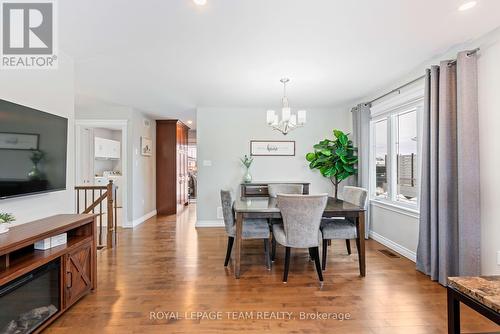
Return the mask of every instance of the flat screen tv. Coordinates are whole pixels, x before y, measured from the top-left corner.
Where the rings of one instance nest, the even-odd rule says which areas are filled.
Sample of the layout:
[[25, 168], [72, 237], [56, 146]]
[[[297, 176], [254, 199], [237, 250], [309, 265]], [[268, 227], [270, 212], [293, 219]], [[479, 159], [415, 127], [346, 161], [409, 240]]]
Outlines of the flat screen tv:
[[67, 139], [68, 122], [66, 118], [61, 117], [0, 99], [0, 199], [66, 189]]

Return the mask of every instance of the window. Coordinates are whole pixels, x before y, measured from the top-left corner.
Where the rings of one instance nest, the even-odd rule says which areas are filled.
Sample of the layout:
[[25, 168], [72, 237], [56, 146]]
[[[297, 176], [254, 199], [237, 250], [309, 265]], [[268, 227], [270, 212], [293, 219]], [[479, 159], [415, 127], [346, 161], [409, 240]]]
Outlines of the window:
[[376, 179], [375, 190], [375, 196], [382, 198], [387, 198], [388, 194], [387, 173], [387, 155], [388, 151], [387, 140], [387, 120], [383, 119], [375, 123], [374, 129], [375, 133], [375, 175]]
[[418, 194], [417, 187], [417, 162], [418, 155], [417, 134], [417, 126], [418, 122], [417, 117], [417, 110], [412, 111], [396, 115], [397, 121], [397, 136], [396, 140], [397, 150], [397, 189], [396, 200], [401, 202], [416, 203]]
[[406, 95], [402, 94], [381, 103], [371, 108], [371, 128], [370, 177], [371, 199], [380, 200], [394, 205], [417, 209], [419, 191], [420, 151], [420, 120], [423, 107], [423, 87], [419, 89], [414, 89]]

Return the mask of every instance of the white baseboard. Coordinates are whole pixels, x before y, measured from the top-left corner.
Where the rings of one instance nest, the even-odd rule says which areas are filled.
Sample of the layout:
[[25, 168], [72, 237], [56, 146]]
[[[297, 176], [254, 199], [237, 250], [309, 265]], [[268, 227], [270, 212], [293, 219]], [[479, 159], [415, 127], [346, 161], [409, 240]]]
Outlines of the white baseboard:
[[196, 224], [195, 225], [196, 228], [207, 228], [220, 227], [224, 227], [224, 221], [222, 220], [197, 220]]
[[152, 217], [156, 216], [157, 215], [157, 211], [156, 209], [146, 214], [141, 217], [134, 220], [130, 222], [130, 221], [123, 225], [124, 228], [133, 228], [141, 224]]
[[370, 230], [369, 236], [374, 240], [380, 243], [394, 251], [414, 262], [416, 262], [416, 254], [415, 252], [410, 250], [379, 234], [375, 232], [371, 231]]

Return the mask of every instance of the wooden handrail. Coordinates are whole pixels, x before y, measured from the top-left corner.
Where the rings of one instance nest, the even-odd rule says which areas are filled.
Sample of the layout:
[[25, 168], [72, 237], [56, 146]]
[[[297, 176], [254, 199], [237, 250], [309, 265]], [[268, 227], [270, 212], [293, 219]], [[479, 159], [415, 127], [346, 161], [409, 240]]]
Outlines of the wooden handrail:
[[[107, 200], [107, 209], [106, 213], [107, 217], [107, 225], [106, 246], [109, 248], [113, 248], [116, 244], [117, 222], [117, 207], [115, 199], [116, 197], [116, 187], [111, 179], [109, 182], [106, 186], [75, 186], [77, 206], [76, 204], [77, 213], [94, 213], [98, 208], [99, 224], [99, 248], [103, 248], [104, 246], [102, 242], [103, 226], [102, 221], [103, 211], [102, 204], [104, 200]], [[84, 191], [84, 209], [80, 211], [80, 192]], [[90, 205], [88, 205], [88, 199], [87, 192], [91, 190], [92, 198]], [[99, 196], [96, 200], [95, 196], [96, 189], [98, 190]]]

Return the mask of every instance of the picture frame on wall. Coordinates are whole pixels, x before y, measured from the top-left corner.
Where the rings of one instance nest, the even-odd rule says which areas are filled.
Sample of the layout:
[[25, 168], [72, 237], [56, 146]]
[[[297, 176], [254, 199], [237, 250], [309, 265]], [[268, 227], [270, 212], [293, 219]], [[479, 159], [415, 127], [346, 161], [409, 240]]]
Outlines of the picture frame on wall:
[[0, 135], [0, 149], [9, 150], [39, 150], [39, 140], [40, 134], [20, 133], [5, 133], [1, 132]]
[[141, 155], [144, 156], [152, 156], [152, 141], [150, 138], [144, 137], [141, 136]]
[[295, 145], [295, 141], [273, 141], [255, 140], [251, 140], [250, 143], [250, 152], [251, 156], [295, 156], [296, 150]]

